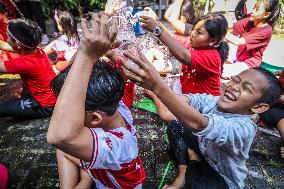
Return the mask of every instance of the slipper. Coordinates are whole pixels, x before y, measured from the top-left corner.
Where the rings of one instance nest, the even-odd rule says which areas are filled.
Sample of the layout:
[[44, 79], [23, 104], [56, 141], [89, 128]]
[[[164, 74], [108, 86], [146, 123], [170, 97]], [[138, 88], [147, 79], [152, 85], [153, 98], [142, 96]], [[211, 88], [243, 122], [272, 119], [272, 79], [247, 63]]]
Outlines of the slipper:
[[0, 164], [0, 189], [5, 189], [7, 184], [8, 178], [8, 171], [6, 167], [4, 165]]

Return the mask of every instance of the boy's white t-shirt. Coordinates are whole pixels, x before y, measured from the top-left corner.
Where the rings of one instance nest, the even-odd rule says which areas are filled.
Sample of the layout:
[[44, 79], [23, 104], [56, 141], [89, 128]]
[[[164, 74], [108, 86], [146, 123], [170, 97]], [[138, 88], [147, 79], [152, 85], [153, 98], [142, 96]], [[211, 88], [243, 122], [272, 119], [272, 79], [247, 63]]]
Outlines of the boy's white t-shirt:
[[132, 124], [133, 122], [130, 110], [121, 102], [120, 103], [118, 110], [124, 118], [127, 124], [128, 129], [124, 128], [117, 128], [107, 132], [100, 128], [90, 128], [93, 136], [93, 153], [91, 162], [80, 161], [82, 168], [86, 169], [95, 182], [98, 189], [115, 188], [142, 188], [142, 183], [145, 178], [145, 171], [140, 157], [138, 154], [138, 147], [136, 135], [136, 130]]

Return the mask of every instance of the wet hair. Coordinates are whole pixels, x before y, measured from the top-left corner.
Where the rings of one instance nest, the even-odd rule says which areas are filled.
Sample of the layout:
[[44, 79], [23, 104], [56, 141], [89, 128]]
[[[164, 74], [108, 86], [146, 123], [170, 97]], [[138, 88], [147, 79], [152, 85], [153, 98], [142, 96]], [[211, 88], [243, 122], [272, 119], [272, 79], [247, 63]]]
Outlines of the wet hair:
[[42, 31], [38, 24], [28, 19], [22, 18], [17, 18], [19, 19], [14, 19], [9, 21], [8, 24], [8, 34], [14, 41], [18, 41], [23, 47], [30, 49], [34, 49], [40, 44], [42, 36]]
[[194, 23], [196, 18], [194, 13], [195, 11], [194, 12], [193, 2], [190, 0], [184, 0], [181, 8], [181, 15], [185, 17], [186, 19], [186, 23], [192, 24]]
[[[280, 15], [281, 9], [279, 4], [279, 0], [264, 0], [265, 8], [266, 12], [270, 12], [271, 13], [269, 16], [265, 21], [272, 26], [274, 25]], [[235, 16], [237, 20], [243, 19], [243, 18], [247, 17], [246, 9], [245, 8], [245, 4], [247, 0], [240, 0], [237, 5], [235, 9]]]
[[79, 43], [79, 36], [77, 30], [77, 25], [74, 18], [71, 13], [70, 13], [67, 11], [60, 11], [58, 17], [58, 21], [63, 30], [62, 33], [67, 35], [68, 41], [68, 45], [73, 46], [78, 45]]
[[215, 44], [215, 46], [217, 49], [220, 55], [222, 62], [222, 68], [223, 70], [223, 65], [226, 60], [227, 60], [229, 52], [229, 48], [228, 44], [224, 41], [223, 40], [227, 32], [228, 27], [228, 23], [226, 19], [222, 14], [218, 13], [210, 13], [208, 14], [203, 16], [198, 19], [195, 23], [195, 26], [199, 21], [204, 20], [205, 20], [204, 25], [204, 27], [208, 33], [210, 38], [214, 38], [217, 39], [217, 44]]
[[[121, 99], [124, 93], [125, 82], [120, 71], [103, 61], [99, 60], [94, 66], [89, 80], [86, 97], [85, 106], [85, 111], [90, 111], [99, 110], [105, 112], [110, 116], [116, 112], [118, 103]], [[72, 65], [70, 65], [59, 73], [51, 82], [51, 87], [55, 95], [58, 96], [66, 78]]]
[[277, 102], [280, 97], [282, 92], [279, 80], [269, 71], [263, 68], [259, 67], [250, 69], [260, 72], [267, 80], [268, 84], [267, 86], [263, 92], [263, 96], [260, 98], [258, 102], [261, 103], [266, 103], [271, 106], [273, 105]]
[[265, 21], [269, 24], [273, 26], [276, 22], [277, 20], [280, 15], [281, 9], [279, 4], [279, 0], [264, 0], [265, 8], [266, 12], [270, 12], [271, 14], [267, 17]]

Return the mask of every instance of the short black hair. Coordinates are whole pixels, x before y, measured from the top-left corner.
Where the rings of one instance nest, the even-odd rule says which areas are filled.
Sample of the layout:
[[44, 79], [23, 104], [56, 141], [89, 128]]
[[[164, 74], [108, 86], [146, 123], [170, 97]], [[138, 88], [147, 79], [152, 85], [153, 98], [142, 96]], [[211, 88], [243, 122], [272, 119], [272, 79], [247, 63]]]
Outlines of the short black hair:
[[14, 19], [9, 21], [8, 24], [8, 33], [13, 40], [17, 40], [25, 47], [30, 49], [34, 49], [40, 44], [42, 37], [42, 31], [38, 24], [28, 19], [22, 18], [17, 18], [19, 19]]
[[261, 73], [267, 79], [268, 85], [263, 93], [263, 95], [259, 100], [258, 102], [261, 103], [266, 103], [271, 106], [275, 104], [279, 99], [281, 95], [282, 92], [279, 80], [273, 74], [273, 73], [261, 67], [256, 67], [258, 68], [250, 68]]
[[[114, 114], [117, 110], [117, 106], [123, 95], [124, 94], [125, 82], [122, 75], [120, 71], [114, 67], [99, 59], [94, 66], [89, 80], [86, 97], [85, 108], [86, 111], [90, 111], [99, 110], [105, 112], [110, 116]], [[51, 86], [53, 91], [56, 96], [58, 96], [66, 78], [72, 65], [70, 65], [58, 74], [51, 82]]]

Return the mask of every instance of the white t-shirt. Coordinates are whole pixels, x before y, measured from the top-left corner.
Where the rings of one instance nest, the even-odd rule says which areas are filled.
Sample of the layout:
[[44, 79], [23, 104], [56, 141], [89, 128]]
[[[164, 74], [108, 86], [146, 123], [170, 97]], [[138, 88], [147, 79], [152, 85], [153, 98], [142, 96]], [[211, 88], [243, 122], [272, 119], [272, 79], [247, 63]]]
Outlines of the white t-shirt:
[[111, 130], [107, 132], [100, 128], [90, 128], [93, 136], [93, 154], [91, 162], [81, 161], [81, 166], [88, 171], [89, 174], [94, 180], [98, 189], [116, 188], [142, 188], [142, 183], [145, 179], [145, 171], [140, 157], [138, 154], [138, 147], [136, 135], [136, 130], [132, 124], [133, 122], [130, 110], [121, 102], [118, 108], [119, 113], [123, 116], [127, 124], [128, 129], [122, 127]]
[[68, 37], [65, 35], [63, 35], [61, 36], [57, 39], [55, 43], [52, 47], [53, 50], [56, 51], [60, 51], [64, 52], [64, 58], [68, 61], [70, 61], [72, 57], [75, 53], [77, 51], [78, 45], [79, 44], [76, 44], [72, 46], [68, 44]]

